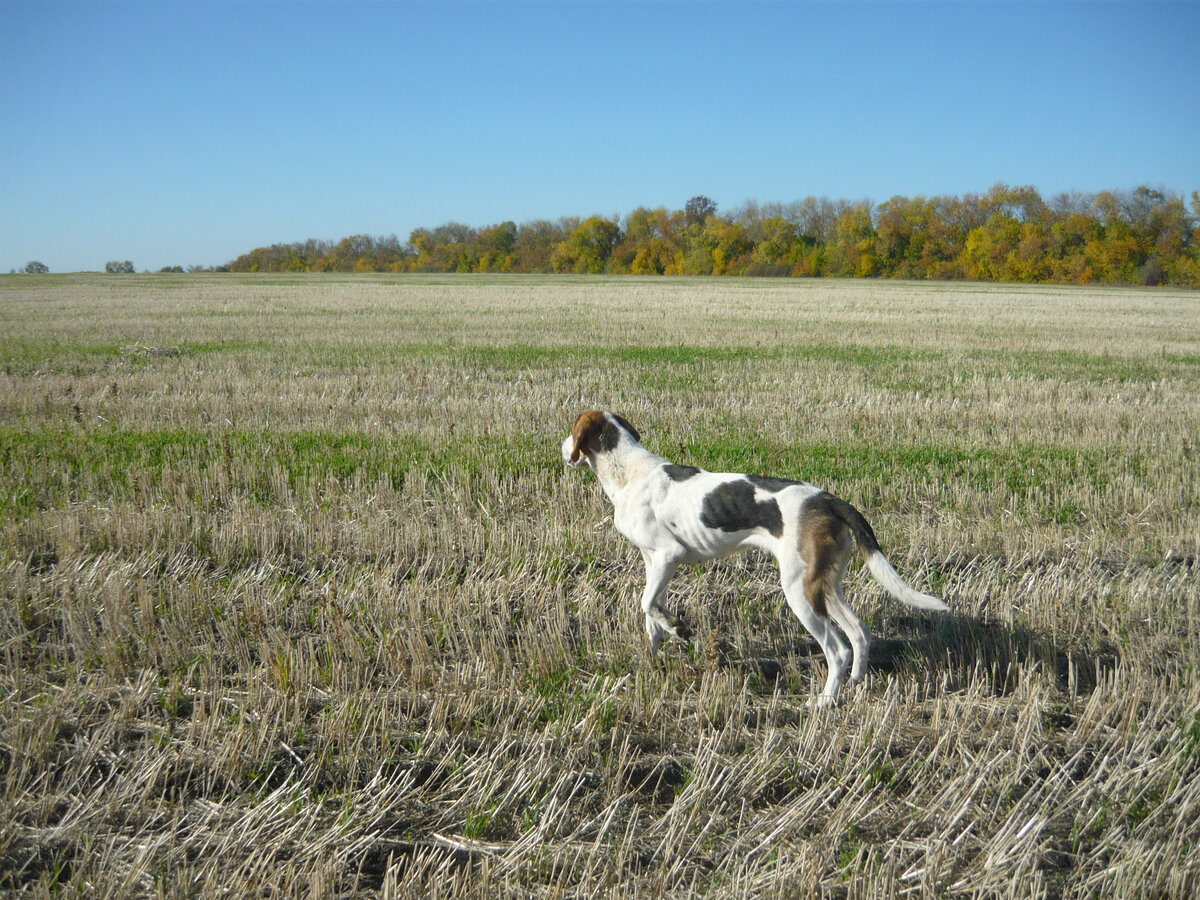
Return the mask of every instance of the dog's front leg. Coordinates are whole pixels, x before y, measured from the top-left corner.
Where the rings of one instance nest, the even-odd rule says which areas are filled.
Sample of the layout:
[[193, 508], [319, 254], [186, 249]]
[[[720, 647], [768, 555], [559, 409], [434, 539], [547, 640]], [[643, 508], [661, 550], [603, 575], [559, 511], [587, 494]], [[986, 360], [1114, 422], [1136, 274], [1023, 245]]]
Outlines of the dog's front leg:
[[675, 554], [661, 551], [644, 551], [643, 552], [646, 569], [646, 584], [641, 603], [645, 619], [645, 628], [650, 640], [652, 654], [656, 654], [666, 639], [668, 633], [685, 640], [691, 639], [691, 630], [681, 620], [669, 614], [662, 603], [669, 582], [677, 570], [681, 557]]

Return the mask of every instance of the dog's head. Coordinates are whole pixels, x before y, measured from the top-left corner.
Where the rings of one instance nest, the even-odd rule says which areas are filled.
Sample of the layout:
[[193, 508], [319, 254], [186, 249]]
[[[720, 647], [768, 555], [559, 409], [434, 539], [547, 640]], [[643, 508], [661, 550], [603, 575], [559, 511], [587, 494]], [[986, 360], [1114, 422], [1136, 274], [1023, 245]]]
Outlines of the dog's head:
[[640, 442], [640, 435], [630, 423], [620, 416], [601, 410], [591, 410], [581, 414], [577, 419], [569, 436], [562, 443], [563, 462], [572, 467], [591, 466], [594, 470], [594, 461], [598, 454], [612, 451], [619, 446], [623, 433], [636, 442]]

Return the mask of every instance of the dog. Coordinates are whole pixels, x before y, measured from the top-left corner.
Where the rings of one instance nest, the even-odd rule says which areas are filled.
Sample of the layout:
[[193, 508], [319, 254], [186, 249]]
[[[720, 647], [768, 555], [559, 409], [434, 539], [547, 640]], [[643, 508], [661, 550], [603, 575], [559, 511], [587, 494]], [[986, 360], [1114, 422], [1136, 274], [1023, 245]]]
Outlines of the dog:
[[[752, 547], [770, 552], [778, 562], [782, 587], [790, 608], [821, 646], [828, 665], [828, 677], [815, 705], [822, 707], [834, 705], [848, 665], [851, 685], [860, 683], [866, 674], [870, 633], [845, 602], [843, 581], [856, 544], [868, 571], [888, 593], [914, 609], [948, 611], [947, 604], [906, 584], [882, 552], [872, 528], [861, 513], [849, 503], [808, 483], [762, 476], [709, 472], [697, 467], [674, 464], [641, 446], [639, 432], [621, 416], [600, 409], [581, 413], [561, 447], [566, 466], [591, 468], [614, 507], [615, 528], [641, 550], [647, 574], [641, 603], [652, 654], [657, 654], [669, 635], [688, 641], [692, 632], [680, 618], [671, 615], [663, 604], [668, 583], [680, 565], [701, 562]], [[832, 624], [839, 625], [853, 648], [852, 655]]]

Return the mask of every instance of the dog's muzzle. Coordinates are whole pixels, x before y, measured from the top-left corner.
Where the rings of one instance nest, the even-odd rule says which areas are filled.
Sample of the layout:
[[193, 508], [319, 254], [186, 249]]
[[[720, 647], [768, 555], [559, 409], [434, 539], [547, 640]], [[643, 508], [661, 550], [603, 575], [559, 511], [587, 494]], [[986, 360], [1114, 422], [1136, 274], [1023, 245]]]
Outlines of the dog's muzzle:
[[571, 459], [574, 449], [573, 437], [569, 434], [562, 444], [562, 455], [564, 463], [568, 466], [574, 468], [583, 467], [587, 465], [587, 460], [586, 455], [581, 453], [578, 459], [574, 463]]

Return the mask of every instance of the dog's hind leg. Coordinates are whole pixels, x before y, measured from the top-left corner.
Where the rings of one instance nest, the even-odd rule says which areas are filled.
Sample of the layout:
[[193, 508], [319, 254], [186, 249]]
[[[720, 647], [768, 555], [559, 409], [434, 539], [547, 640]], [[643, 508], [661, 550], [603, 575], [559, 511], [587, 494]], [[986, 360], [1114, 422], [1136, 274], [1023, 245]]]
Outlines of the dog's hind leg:
[[851, 686], [859, 684], [864, 679], [869, 656], [870, 631], [857, 617], [845, 601], [843, 585], [839, 583], [833, 593], [826, 595], [826, 602], [831, 616], [848, 638], [853, 651], [853, 664], [849, 682]]
[[847, 637], [853, 652], [853, 662], [849, 682], [852, 686], [860, 683], [865, 677], [868, 660], [870, 633], [846, 603], [844, 589], [845, 574], [853, 555], [853, 545], [845, 528], [832, 527], [831, 533], [822, 550], [817, 551], [815, 547], [810, 548], [811, 566], [804, 586], [813, 593], [821, 592], [827, 613]]
[[815, 706], [828, 707], [834, 704], [847, 667], [851, 664], [851, 652], [842, 641], [829, 617], [818, 612], [817, 606], [825, 607], [823, 598], [809, 593], [819, 585], [813, 583], [803, 565], [792, 565], [781, 561], [781, 581], [788, 604], [802, 624], [818, 642], [821, 647], [827, 663], [828, 675], [823, 691], [815, 698]]

